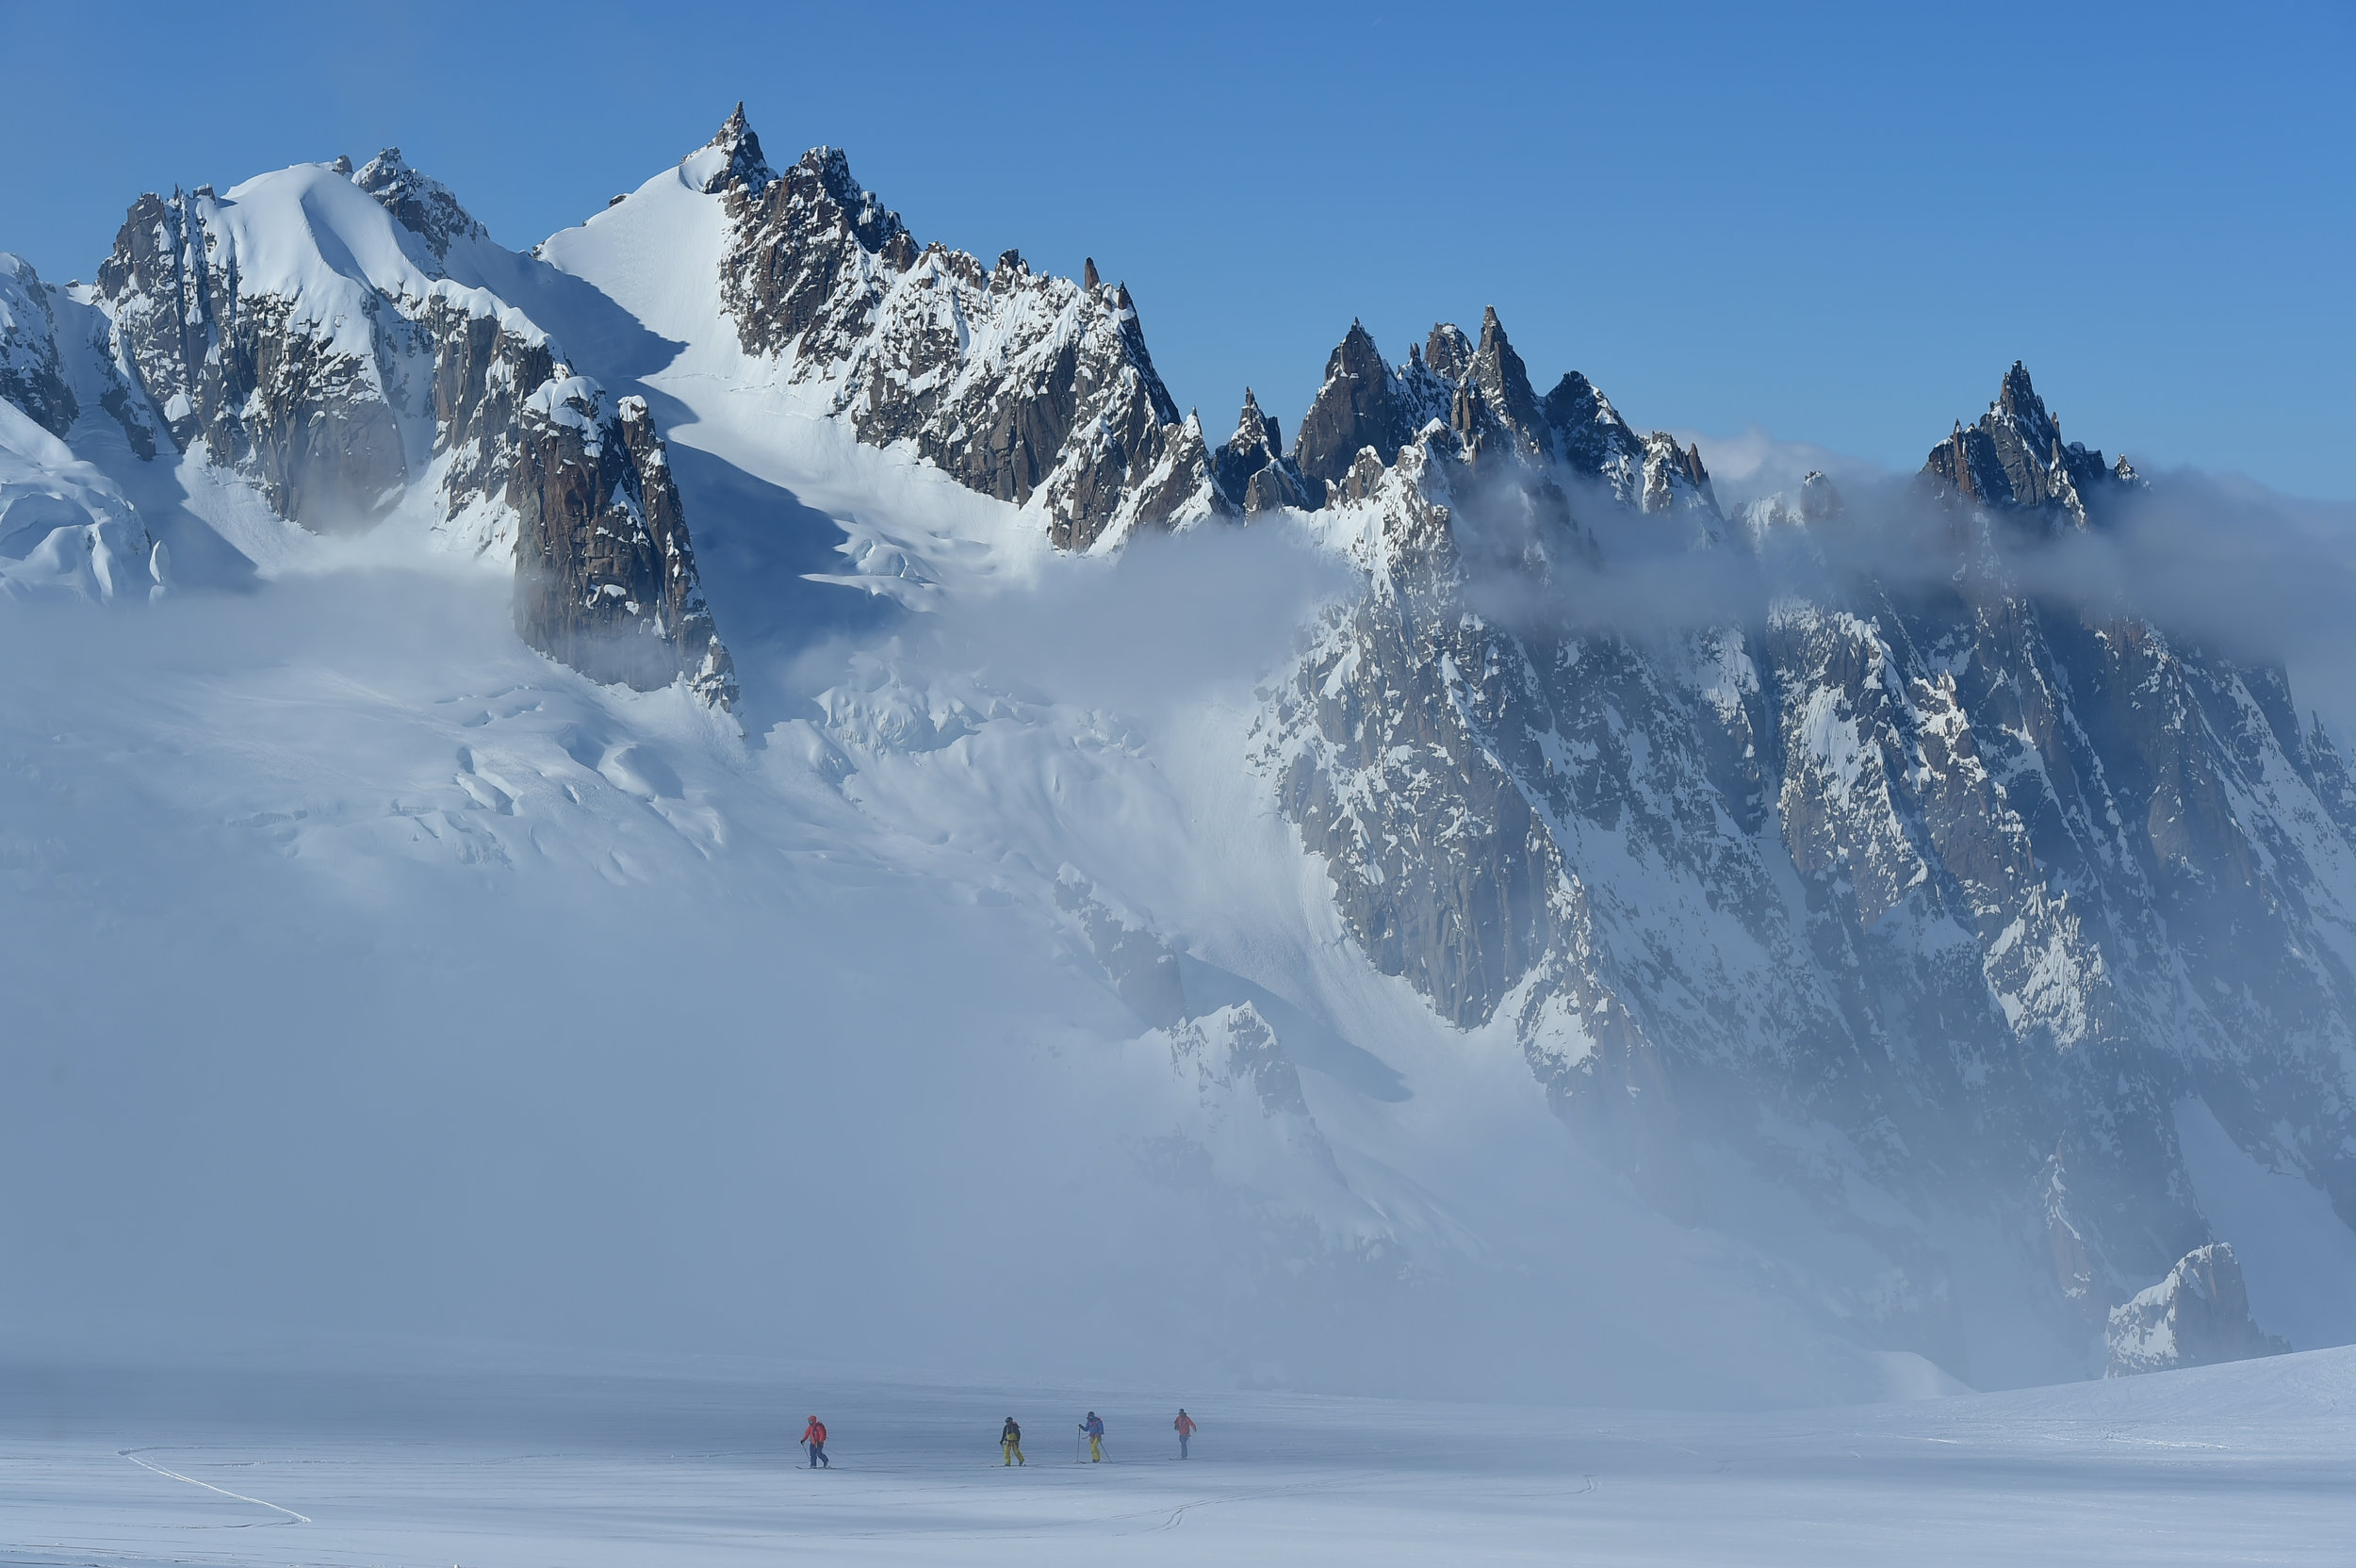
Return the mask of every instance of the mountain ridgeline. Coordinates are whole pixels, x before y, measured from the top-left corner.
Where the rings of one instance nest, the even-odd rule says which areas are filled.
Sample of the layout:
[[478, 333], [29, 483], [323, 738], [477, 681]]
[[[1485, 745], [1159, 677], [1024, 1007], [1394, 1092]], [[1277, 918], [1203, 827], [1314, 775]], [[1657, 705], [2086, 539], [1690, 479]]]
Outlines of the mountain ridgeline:
[[[2079, 1363], [2122, 1305], [2219, 1243], [2179, 1149], [2179, 1106], [2199, 1100], [2258, 1165], [2304, 1177], [2356, 1226], [2356, 782], [2319, 723], [2303, 723], [2282, 667], [2228, 659], [2134, 612], [2031, 592], [2010, 569], [2009, 543], [2106, 530], [2143, 491], [2133, 466], [2070, 442], [2017, 363], [1986, 414], [1931, 447], [1909, 503], [1935, 519], [1936, 571], [1825, 574], [1741, 612], [1652, 629], [1496, 610], [1498, 579], [1542, 608], [1606, 595], [1628, 531], [1700, 569], [1875, 525], [1815, 474], [1793, 495], [1723, 510], [1697, 449], [1634, 429], [1576, 371], [1540, 392], [1493, 310], [1472, 334], [1442, 322], [1397, 365], [1353, 322], [1290, 440], [1248, 389], [1233, 433], [1216, 445], [1160, 382], [1127, 287], [920, 242], [829, 148], [773, 169], [740, 108], [680, 172], [718, 206], [718, 327], [746, 368], [781, 382], [868, 446], [914, 455], [1072, 552], [1114, 549], [1140, 531], [1297, 520], [1358, 573], [1263, 690], [1246, 765], [1329, 878], [1333, 910], [1360, 957], [1461, 1030], [1507, 1033], [1563, 1122], [1660, 1210], [1693, 1227], [1742, 1229], [1742, 1170], [1811, 1212], [1844, 1246], [1795, 1292], [1845, 1335], [1973, 1375], [1974, 1321], [2000, 1293]], [[387, 152], [366, 165], [306, 165], [238, 188], [139, 198], [92, 285], [58, 289], [0, 263], [0, 395], [51, 435], [228, 475], [280, 518], [326, 534], [415, 517], [444, 542], [513, 565], [517, 634], [593, 679], [734, 701], [737, 678], [697, 577], [691, 516], [647, 399], [614, 395], [531, 318], [547, 262], [497, 248], [449, 191]], [[1152, 1027], [1200, 1032], [1165, 948]], [[2273, 1345], [2235, 1322], [2217, 1343]]]

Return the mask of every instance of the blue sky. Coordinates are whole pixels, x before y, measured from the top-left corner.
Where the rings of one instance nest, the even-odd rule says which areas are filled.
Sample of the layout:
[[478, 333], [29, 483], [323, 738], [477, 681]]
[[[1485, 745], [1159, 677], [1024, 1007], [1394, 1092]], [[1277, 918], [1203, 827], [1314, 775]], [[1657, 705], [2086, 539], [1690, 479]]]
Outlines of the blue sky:
[[1248, 382], [1290, 431], [1353, 316], [1398, 359], [1436, 318], [1473, 324], [1494, 303], [1542, 386], [1573, 367], [1594, 376], [1635, 423], [1731, 433], [1749, 426], [1908, 469], [1955, 417], [1976, 416], [2014, 357], [2026, 359], [2070, 435], [2144, 463], [2239, 471], [2293, 493], [2349, 498], [2356, 216], [2356, 8], [2337, 3], [2267, 6], [1825, 6], [1786, 15], [1765, 6], [975, 6], [416, 5], [76, 8], [10, 4], [1, 22], [17, 136], [0, 166], [0, 242], [57, 279], [91, 274], [133, 195], [397, 143], [514, 246], [581, 219], [703, 140], [740, 97], [775, 161], [829, 141], [921, 237], [1072, 272], [1086, 254], [1132, 286], [1170, 390], [1223, 433]]

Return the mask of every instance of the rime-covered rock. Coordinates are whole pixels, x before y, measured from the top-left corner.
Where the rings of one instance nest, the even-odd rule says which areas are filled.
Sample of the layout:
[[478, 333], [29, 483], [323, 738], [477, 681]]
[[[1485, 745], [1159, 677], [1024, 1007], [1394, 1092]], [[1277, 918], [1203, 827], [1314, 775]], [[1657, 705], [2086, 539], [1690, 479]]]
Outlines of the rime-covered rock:
[[2230, 1244], [2217, 1242], [2197, 1249], [2179, 1261], [2163, 1279], [2110, 1311], [2108, 1320], [2106, 1376], [2114, 1378], [2287, 1353], [2289, 1342], [2263, 1331], [2253, 1321], [2240, 1267]]

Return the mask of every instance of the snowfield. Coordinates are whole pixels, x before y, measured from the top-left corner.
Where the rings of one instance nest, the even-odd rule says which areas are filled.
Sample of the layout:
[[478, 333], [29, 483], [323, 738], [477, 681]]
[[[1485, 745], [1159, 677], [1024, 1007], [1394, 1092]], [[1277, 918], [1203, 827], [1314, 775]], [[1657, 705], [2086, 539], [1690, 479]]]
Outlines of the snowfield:
[[[1355, 504], [1053, 548], [1045, 502], [990, 500], [899, 446], [865, 447], [842, 414], [849, 383], [746, 348], [720, 295], [729, 234], [710, 148], [526, 253], [463, 228], [440, 252], [326, 166], [302, 166], [203, 198], [262, 287], [358, 357], [370, 302], [454, 302], [651, 411], [742, 700], [600, 685], [517, 635], [515, 502], [485, 490], [452, 514], [423, 402], [409, 404], [403, 483], [365, 536], [311, 533], [197, 448], [136, 456], [166, 413], [118, 419], [91, 289], [52, 291], [79, 415], [64, 437], [0, 408], [0, 1564], [532, 1564], [815, 1561], [1933, 1563], [2349, 1561], [2356, 1486], [2356, 1237], [2298, 1160], [2299, 1127], [2255, 1142], [2180, 1077], [2071, 1089], [2160, 1132], [2168, 1202], [2234, 1247], [2255, 1322], [2300, 1354], [2101, 1383], [2102, 1303], [2133, 1296], [2088, 1264], [2045, 1100], [1971, 1097], [1990, 1071], [1939, 1001], [1990, 990], [2037, 1051], [2083, 1045], [2097, 972], [2044, 883], [1997, 779], [1958, 714], [1953, 649], [1906, 668], [1881, 620], [1790, 600], [1801, 704], [1787, 734], [1809, 886], [1778, 815], [1731, 822], [1693, 716], [1741, 724], [1780, 667], [1731, 633], [1647, 654], [1600, 636], [1495, 664], [1498, 699], [1563, 698], [1490, 797], [1462, 789], [1513, 735], [1458, 725], [1481, 650], [1467, 596], [1429, 644], [1344, 612], [1395, 597], [1429, 445]], [[1461, 1015], [1373, 949], [1366, 888], [1464, 887], [1388, 912], [1468, 966], [1521, 903], [1487, 868], [1559, 853], [1542, 962]], [[1924, 961], [1889, 1000], [1937, 1062], [1808, 1054], [1841, 1033], [1802, 913], [1871, 873], [1890, 962]], [[2017, 870], [2021, 909], [1982, 960], [1953, 918], [1899, 895], [1931, 876], [1888, 761], [1913, 736], [1957, 756], [1939, 819], [1971, 860]], [[2298, 779], [2269, 855], [2304, 844], [2350, 915], [2315, 939], [2356, 961], [2356, 856]], [[1701, 1054], [1645, 1078], [1607, 980], [1650, 997]], [[1684, 547], [1613, 580], [1632, 611], [1684, 592], [1734, 552]], [[1329, 784], [1352, 808], [1347, 854], [1312, 848], [1302, 792]], [[1870, 1104], [1961, 1107], [1921, 1161]], [[831, 1426], [835, 1470], [810, 1474], [793, 1441], [811, 1411]], [[1075, 1464], [1070, 1432], [1090, 1407], [1110, 1425], [1107, 1464]], [[1537, 800], [1551, 825], [1491, 841], [1480, 818]], [[329, 1325], [346, 1346], [442, 1346], [401, 1362], [303, 1348]], [[2340, 1078], [2266, 1080], [2299, 1115]], [[1741, 1144], [1678, 1130], [1747, 1106]], [[1032, 1463], [999, 1465], [995, 1431], [1021, 1418]], [[2240, 739], [2285, 757], [2242, 688]], [[1203, 1424], [1186, 1462], [1168, 1434], [1182, 1401]], [[1596, 496], [1605, 531], [1658, 525]], [[2018, 1167], [1967, 1157], [2003, 1136]]]
[[[8, 1372], [0, 1437], [0, 1563], [83, 1568], [155, 1563], [289, 1565], [457, 1564], [463, 1568], [799, 1562], [896, 1564], [1304, 1562], [1884, 1565], [2346, 1563], [2356, 1516], [2356, 1350], [2342, 1349], [2104, 1383], [1792, 1413], [1736, 1415], [1466, 1406], [1231, 1393], [1185, 1396], [1203, 1428], [1182, 1464], [1168, 1429], [1177, 1399], [1165, 1393], [852, 1380], [822, 1371], [533, 1377], [507, 1373], [362, 1378], [247, 1373], [104, 1374], [54, 1366]], [[793, 1439], [811, 1409], [829, 1422], [834, 1470], [810, 1473]], [[1088, 1408], [1106, 1417], [1106, 1462], [1077, 1463], [1072, 1429]], [[1002, 1467], [995, 1434], [1006, 1413], [1024, 1422], [1027, 1468]]]

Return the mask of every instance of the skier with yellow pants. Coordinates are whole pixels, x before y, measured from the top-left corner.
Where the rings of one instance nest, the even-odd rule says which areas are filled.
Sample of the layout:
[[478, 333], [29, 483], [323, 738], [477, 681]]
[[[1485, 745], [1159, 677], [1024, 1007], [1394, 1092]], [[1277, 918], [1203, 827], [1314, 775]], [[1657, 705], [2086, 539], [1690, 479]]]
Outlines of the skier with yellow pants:
[[1004, 1462], [1006, 1465], [1028, 1464], [1020, 1448], [1021, 1429], [1012, 1417], [1008, 1416], [1005, 1421], [1001, 1436]]
[[1088, 1441], [1090, 1462], [1101, 1462], [1103, 1458], [1102, 1446], [1104, 1433], [1104, 1424], [1096, 1413], [1090, 1410], [1085, 1422], [1081, 1424], [1080, 1430], [1087, 1434]]

